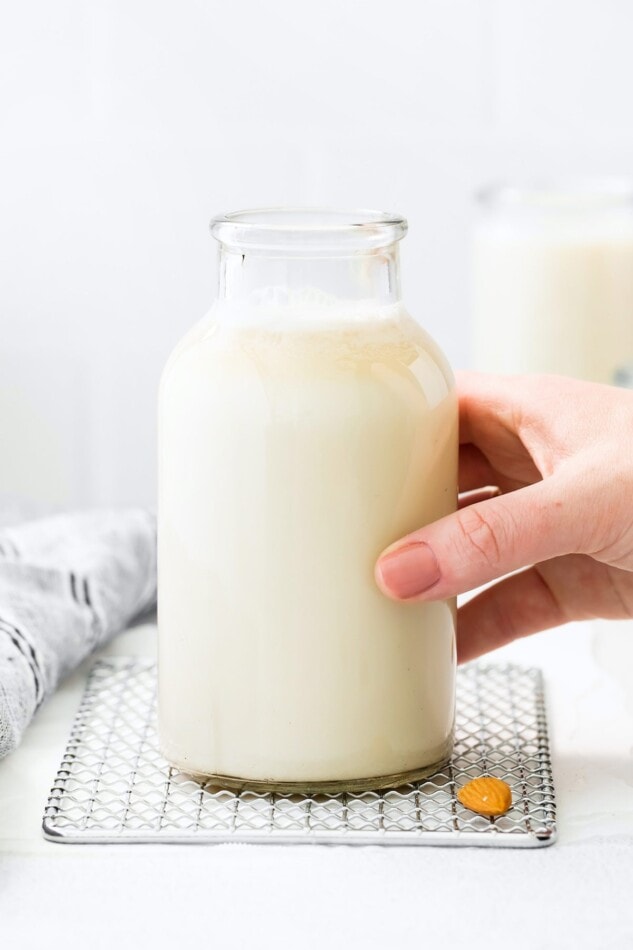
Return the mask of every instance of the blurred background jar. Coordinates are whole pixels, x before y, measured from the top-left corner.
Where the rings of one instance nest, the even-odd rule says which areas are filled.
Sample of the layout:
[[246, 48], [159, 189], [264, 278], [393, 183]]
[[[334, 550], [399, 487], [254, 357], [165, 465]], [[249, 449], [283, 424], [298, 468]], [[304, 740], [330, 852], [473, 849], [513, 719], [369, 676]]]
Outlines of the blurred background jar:
[[478, 213], [474, 243], [474, 365], [477, 370], [504, 373], [557, 373], [599, 382], [633, 387], [633, 181], [598, 180], [531, 185], [526, 187], [492, 186], [478, 194]]

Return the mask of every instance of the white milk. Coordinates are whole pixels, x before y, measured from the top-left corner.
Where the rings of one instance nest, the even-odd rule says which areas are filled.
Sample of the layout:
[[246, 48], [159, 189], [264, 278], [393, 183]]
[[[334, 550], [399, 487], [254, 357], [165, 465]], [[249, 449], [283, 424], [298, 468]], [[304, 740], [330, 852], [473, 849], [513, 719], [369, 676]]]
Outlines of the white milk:
[[547, 208], [525, 217], [509, 208], [480, 222], [474, 245], [474, 364], [478, 370], [503, 373], [552, 372], [596, 381], [633, 386], [633, 214], [614, 214], [575, 206], [571, 209]]
[[409, 317], [394, 308], [318, 327], [308, 313], [265, 320], [265, 329], [207, 318], [178, 346], [164, 373], [161, 388], [159, 570], [159, 699], [161, 748], [168, 761], [192, 773], [280, 785], [346, 782], [424, 770], [445, 760], [450, 752], [454, 710], [454, 603], [400, 604], [388, 600], [375, 588], [374, 562], [383, 548], [401, 536], [456, 509], [457, 412], [450, 371], [435, 345]]

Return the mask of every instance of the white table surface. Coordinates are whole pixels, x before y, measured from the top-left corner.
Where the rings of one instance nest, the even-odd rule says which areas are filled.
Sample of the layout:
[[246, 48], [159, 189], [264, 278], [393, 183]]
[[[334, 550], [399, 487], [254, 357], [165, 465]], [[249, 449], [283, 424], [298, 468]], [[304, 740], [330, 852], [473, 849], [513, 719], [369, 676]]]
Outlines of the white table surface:
[[[490, 659], [540, 665], [545, 671], [559, 820], [559, 841], [550, 848], [527, 850], [237, 845], [62, 845], [42, 840], [41, 819], [48, 792], [62, 756], [89, 664], [85, 664], [38, 713], [20, 748], [0, 763], [0, 949], [184, 946], [188, 939], [238, 947], [393, 947], [430, 940], [447, 948], [633, 948], [633, 622], [571, 626], [524, 640], [496, 653]], [[148, 625], [127, 632], [108, 646], [107, 654], [154, 655], [156, 627]]]

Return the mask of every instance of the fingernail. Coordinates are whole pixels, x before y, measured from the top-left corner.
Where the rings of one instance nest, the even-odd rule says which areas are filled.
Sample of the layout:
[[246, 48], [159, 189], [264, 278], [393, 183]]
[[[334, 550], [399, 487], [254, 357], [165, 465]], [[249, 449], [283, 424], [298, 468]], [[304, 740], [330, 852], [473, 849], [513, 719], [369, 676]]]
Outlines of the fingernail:
[[391, 595], [399, 599], [407, 599], [420, 595], [436, 584], [440, 578], [440, 569], [436, 558], [431, 548], [424, 542], [414, 542], [390, 552], [379, 559], [377, 567], [380, 581]]

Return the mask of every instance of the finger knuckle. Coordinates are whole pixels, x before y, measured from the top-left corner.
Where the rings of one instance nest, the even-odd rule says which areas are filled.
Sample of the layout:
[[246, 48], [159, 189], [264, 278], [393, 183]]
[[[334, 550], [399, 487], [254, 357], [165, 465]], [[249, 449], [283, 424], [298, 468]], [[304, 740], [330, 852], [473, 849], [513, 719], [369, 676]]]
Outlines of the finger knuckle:
[[500, 528], [498, 524], [493, 524], [476, 506], [461, 510], [457, 521], [461, 547], [469, 558], [475, 557], [493, 569], [500, 561], [502, 544], [500, 536]]

